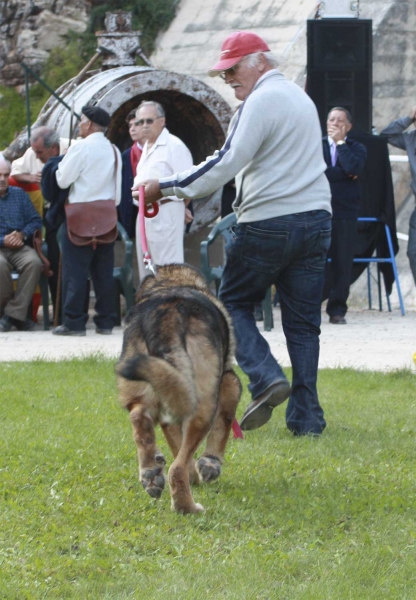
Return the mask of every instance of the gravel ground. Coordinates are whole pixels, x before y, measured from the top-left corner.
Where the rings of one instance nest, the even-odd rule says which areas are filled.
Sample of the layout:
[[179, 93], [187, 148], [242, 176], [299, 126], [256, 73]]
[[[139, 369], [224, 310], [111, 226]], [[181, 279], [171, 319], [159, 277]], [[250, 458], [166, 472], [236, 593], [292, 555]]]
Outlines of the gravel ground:
[[[322, 319], [321, 348], [319, 367], [324, 368], [351, 367], [359, 369], [383, 371], [414, 367], [412, 357], [416, 350], [416, 311], [408, 311], [403, 318], [398, 309], [394, 308], [392, 312], [373, 310], [352, 310], [347, 313], [347, 325], [330, 325], [327, 317], [323, 312]], [[97, 335], [90, 319], [85, 337], [62, 337], [52, 335], [50, 331], [44, 331], [40, 322], [34, 332], [19, 332], [14, 330], [8, 333], [0, 333], [0, 361], [29, 361], [40, 359], [54, 361], [100, 353], [108, 357], [117, 358], [121, 352], [123, 331], [121, 327], [115, 328], [111, 336]], [[275, 328], [270, 332], [263, 332], [263, 325], [259, 324], [260, 330], [268, 341], [275, 356], [284, 367], [290, 364], [280, 320], [280, 309], [274, 308]]]

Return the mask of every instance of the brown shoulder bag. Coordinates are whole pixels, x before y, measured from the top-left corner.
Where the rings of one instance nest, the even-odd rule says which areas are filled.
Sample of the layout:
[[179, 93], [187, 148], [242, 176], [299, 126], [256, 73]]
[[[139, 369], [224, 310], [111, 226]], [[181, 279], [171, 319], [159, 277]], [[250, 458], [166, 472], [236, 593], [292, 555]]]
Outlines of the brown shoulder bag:
[[[67, 233], [70, 240], [74, 245], [81, 246], [91, 245], [95, 251], [97, 245], [108, 244], [114, 242], [118, 236], [117, 223], [117, 213], [115, 200], [97, 200], [89, 202], [66, 203], [65, 206]], [[117, 167], [118, 163], [117, 154], [113, 146], [115, 158], [115, 180], [117, 186]]]

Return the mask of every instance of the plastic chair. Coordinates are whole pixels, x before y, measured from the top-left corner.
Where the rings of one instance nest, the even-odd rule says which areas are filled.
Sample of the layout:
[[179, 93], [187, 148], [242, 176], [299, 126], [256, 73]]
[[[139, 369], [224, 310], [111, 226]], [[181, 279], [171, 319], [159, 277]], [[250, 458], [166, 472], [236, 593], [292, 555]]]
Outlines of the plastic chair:
[[[379, 310], [382, 311], [381, 281], [379, 267], [379, 263], [390, 263], [393, 269], [400, 305], [401, 314], [405, 317], [405, 312], [399, 279], [390, 230], [388, 225], [377, 218], [369, 217], [360, 217], [357, 222], [364, 222], [383, 223], [385, 230], [386, 237], [389, 250], [389, 257], [386, 258], [377, 256], [362, 258], [354, 258], [354, 263], [368, 263], [367, 270], [368, 300], [370, 310], [372, 307], [371, 282], [370, 263], [377, 263], [377, 281], [379, 300]], [[391, 307], [389, 295], [386, 293], [387, 304], [389, 312], [391, 312]]]
[[[231, 237], [232, 233], [231, 229], [236, 223], [236, 217], [235, 213], [231, 213], [219, 221], [214, 227], [208, 236], [206, 240], [202, 241], [200, 245], [200, 262], [201, 270], [208, 284], [215, 283], [216, 296], [218, 293], [223, 272], [225, 266], [221, 265], [214, 267], [210, 265], [209, 252], [209, 247], [221, 234], [226, 244]], [[264, 316], [264, 331], [270, 331], [274, 327], [271, 298], [271, 289], [269, 288], [264, 299], [262, 304]]]
[[117, 314], [117, 325], [121, 325], [121, 311], [120, 298], [122, 294], [126, 302], [126, 309], [128, 310], [133, 306], [134, 302], [133, 273], [132, 265], [133, 243], [122, 225], [118, 221], [118, 232], [124, 247], [124, 261], [122, 266], [114, 267], [113, 273], [113, 277], [115, 281], [116, 306]]

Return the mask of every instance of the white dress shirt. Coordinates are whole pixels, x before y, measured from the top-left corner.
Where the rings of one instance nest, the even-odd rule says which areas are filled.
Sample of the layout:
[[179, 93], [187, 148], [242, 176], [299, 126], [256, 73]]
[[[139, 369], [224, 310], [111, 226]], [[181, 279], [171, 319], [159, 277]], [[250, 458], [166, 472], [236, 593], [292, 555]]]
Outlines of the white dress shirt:
[[[57, 183], [62, 190], [70, 186], [69, 197], [69, 203], [84, 202], [99, 200], [115, 199], [118, 206], [121, 198], [121, 174], [122, 164], [120, 152], [101, 132], [95, 132], [71, 147], [59, 165], [56, 175]], [[115, 166], [115, 157], [113, 147], [117, 155], [117, 170]]]
[[[159, 213], [155, 218], [145, 218], [146, 237], [154, 265], [160, 265], [184, 262], [183, 238], [184, 234], [185, 207], [184, 200], [170, 195], [171, 202], [165, 203], [159, 206]], [[137, 168], [137, 174], [133, 184], [150, 179], [170, 176], [192, 167], [193, 161], [191, 153], [183, 142], [164, 128], [152, 147], [148, 149], [147, 141], [144, 146], [142, 155]], [[139, 271], [140, 279], [148, 274], [144, 269], [138, 218], [136, 224], [136, 237]]]

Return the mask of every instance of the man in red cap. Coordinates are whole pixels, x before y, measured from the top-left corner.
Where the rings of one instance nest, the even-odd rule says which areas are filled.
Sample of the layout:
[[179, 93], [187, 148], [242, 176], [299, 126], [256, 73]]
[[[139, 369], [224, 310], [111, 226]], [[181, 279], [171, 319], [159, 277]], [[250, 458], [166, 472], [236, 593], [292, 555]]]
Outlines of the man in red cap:
[[[326, 425], [316, 388], [319, 353], [319, 340], [321, 317], [321, 299], [324, 277], [324, 268], [331, 235], [331, 195], [326, 177], [318, 115], [313, 102], [296, 84], [286, 80], [280, 72], [266, 42], [255, 33], [239, 31], [230, 35], [223, 44], [220, 59], [208, 73], [212, 76], [221, 76], [242, 103], [230, 123], [228, 136], [222, 149], [187, 171], [172, 176], [145, 182], [147, 202], [171, 195], [186, 198], [204, 197], [235, 177], [236, 197], [233, 207], [237, 217], [233, 238], [226, 248], [227, 258], [220, 290], [220, 297], [232, 317], [237, 343], [236, 359], [250, 379], [249, 389], [253, 399], [244, 414], [241, 425], [246, 430], [258, 428], [270, 419], [273, 409], [290, 397], [286, 413], [286, 425], [295, 435], [320, 434]], [[282, 322], [292, 366], [292, 387], [272, 354], [268, 345], [256, 326], [253, 313], [254, 304], [264, 299], [266, 291], [274, 283], [280, 299]]]

